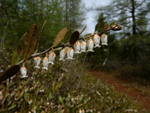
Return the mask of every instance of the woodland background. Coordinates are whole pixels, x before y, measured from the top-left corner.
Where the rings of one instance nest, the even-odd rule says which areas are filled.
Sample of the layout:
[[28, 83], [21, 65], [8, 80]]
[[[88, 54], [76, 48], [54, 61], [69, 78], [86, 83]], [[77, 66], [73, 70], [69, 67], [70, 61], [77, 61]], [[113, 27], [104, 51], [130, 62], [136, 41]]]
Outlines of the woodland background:
[[[100, 49], [96, 48], [94, 53], [88, 53], [85, 62], [88, 65], [84, 67], [84, 71], [90, 69], [101, 71], [116, 72], [116, 77], [125, 80], [137, 83], [144, 86], [149, 87], [150, 83], [150, 75], [149, 77], [150, 69], [150, 7], [150, 0], [113, 0], [108, 6], [92, 8], [87, 9], [81, 0], [18, 0], [1, 0], [0, 3], [0, 74], [9, 68], [11, 64], [12, 55], [15, 48], [19, 40], [32, 24], [36, 23], [40, 29], [46, 19], [47, 21], [41, 37], [40, 42], [39, 51], [42, 51], [52, 46], [54, 40], [57, 34], [62, 28], [66, 27], [73, 31], [82, 29], [84, 26], [84, 21], [86, 18], [85, 11], [95, 11], [99, 13], [95, 19], [99, 23], [97, 27], [96, 32], [101, 32], [106, 23], [114, 22], [121, 25], [123, 29], [117, 32], [111, 31], [106, 33], [108, 36], [108, 46], [102, 46]], [[82, 65], [82, 60], [85, 55], [81, 55], [77, 58]], [[27, 66], [30, 76], [34, 70]], [[52, 68], [56, 71], [59, 68], [57, 66]], [[82, 37], [85, 35], [83, 31]], [[76, 65], [73, 67], [77, 69]], [[83, 74], [82, 72], [77, 74]]]

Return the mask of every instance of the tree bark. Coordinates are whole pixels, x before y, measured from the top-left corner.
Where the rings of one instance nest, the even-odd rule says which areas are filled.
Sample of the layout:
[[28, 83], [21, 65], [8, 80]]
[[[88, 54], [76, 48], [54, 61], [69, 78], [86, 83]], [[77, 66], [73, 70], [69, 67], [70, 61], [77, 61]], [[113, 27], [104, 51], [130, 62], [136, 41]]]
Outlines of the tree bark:
[[134, 46], [133, 44], [134, 48], [134, 59], [136, 65], [137, 60], [137, 56], [136, 43], [136, 34], [137, 34], [136, 30], [136, 26], [135, 21], [136, 21], [135, 14], [135, 0], [131, 0], [132, 6], [132, 12], [131, 10], [132, 16], [132, 33], [134, 40]]

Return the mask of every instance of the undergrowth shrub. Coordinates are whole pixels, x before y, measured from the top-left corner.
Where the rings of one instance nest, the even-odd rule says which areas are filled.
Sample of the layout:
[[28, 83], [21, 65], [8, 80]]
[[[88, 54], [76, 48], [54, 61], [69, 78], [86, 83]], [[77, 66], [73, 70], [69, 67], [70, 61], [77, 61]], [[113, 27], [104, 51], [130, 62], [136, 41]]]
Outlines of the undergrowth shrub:
[[149, 76], [150, 70], [150, 66], [149, 57], [141, 57], [136, 65], [129, 65], [121, 66], [123, 67], [119, 70], [119, 74], [118, 77], [124, 79], [128, 80], [129, 81], [135, 81], [141, 84], [150, 85], [150, 74]]
[[112, 112], [124, 112], [128, 110], [134, 111], [144, 112], [134, 101], [130, 99], [125, 95], [121, 94], [117, 92], [111, 87], [105, 83], [101, 82], [98, 78], [92, 76], [86, 72], [86, 67], [88, 67], [88, 63], [83, 60], [86, 58], [81, 55], [75, 55], [76, 60], [74, 61], [67, 60], [63, 62], [58, 61], [58, 56], [55, 61], [55, 65], [49, 65], [49, 69], [48, 71], [40, 69], [34, 69], [33, 60], [27, 60], [26, 64], [30, 70], [28, 72], [28, 79], [20, 79], [20, 73], [17, 73], [10, 83], [6, 86], [1, 84], [0, 92], [3, 92], [3, 97], [2, 102], [3, 106], [1, 106], [0, 111], [1, 112], [34, 112], [41, 113], [39, 112], [64, 113], [70, 112], [74, 113], [78, 112], [77, 113], [81, 110], [88, 113], [96, 113], [101, 112], [105, 113]]

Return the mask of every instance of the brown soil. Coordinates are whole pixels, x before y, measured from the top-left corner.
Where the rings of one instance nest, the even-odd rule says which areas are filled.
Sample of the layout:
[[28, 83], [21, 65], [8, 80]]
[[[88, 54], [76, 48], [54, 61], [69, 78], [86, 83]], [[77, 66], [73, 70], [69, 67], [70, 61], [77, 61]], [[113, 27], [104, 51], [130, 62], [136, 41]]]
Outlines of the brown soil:
[[135, 100], [141, 107], [146, 109], [149, 113], [150, 111], [150, 93], [148, 89], [142, 89], [142, 88], [140, 89], [139, 87], [132, 83], [126, 82], [128, 81], [123, 81], [119, 79], [112, 75], [112, 73], [104, 72], [99, 72], [91, 70], [89, 72], [94, 76], [99, 77], [101, 80], [102, 81], [107, 83], [115, 88], [115, 90], [119, 91], [119, 92], [127, 94], [127, 95]]

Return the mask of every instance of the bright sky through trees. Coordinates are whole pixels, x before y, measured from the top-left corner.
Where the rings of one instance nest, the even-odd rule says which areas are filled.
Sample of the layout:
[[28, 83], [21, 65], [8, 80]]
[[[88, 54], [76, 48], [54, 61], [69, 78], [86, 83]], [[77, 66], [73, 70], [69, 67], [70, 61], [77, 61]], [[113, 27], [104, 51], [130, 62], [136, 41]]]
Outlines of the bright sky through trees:
[[[86, 18], [85, 23], [87, 26], [86, 31], [85, 29], [84, 33], [93, 33], [94, 32], [94, 28], [96, 24], [97, 23], [95, 18], [97, 15], [96, 16], [97, 12], [95, 11], [87, 11], [86, 14]], [[88, 8], [93, 8], [102, 6], [107, 5], [110, 3], [110, 0], [83, 0], [84, 4], [85, 2], [85, 7]]]

